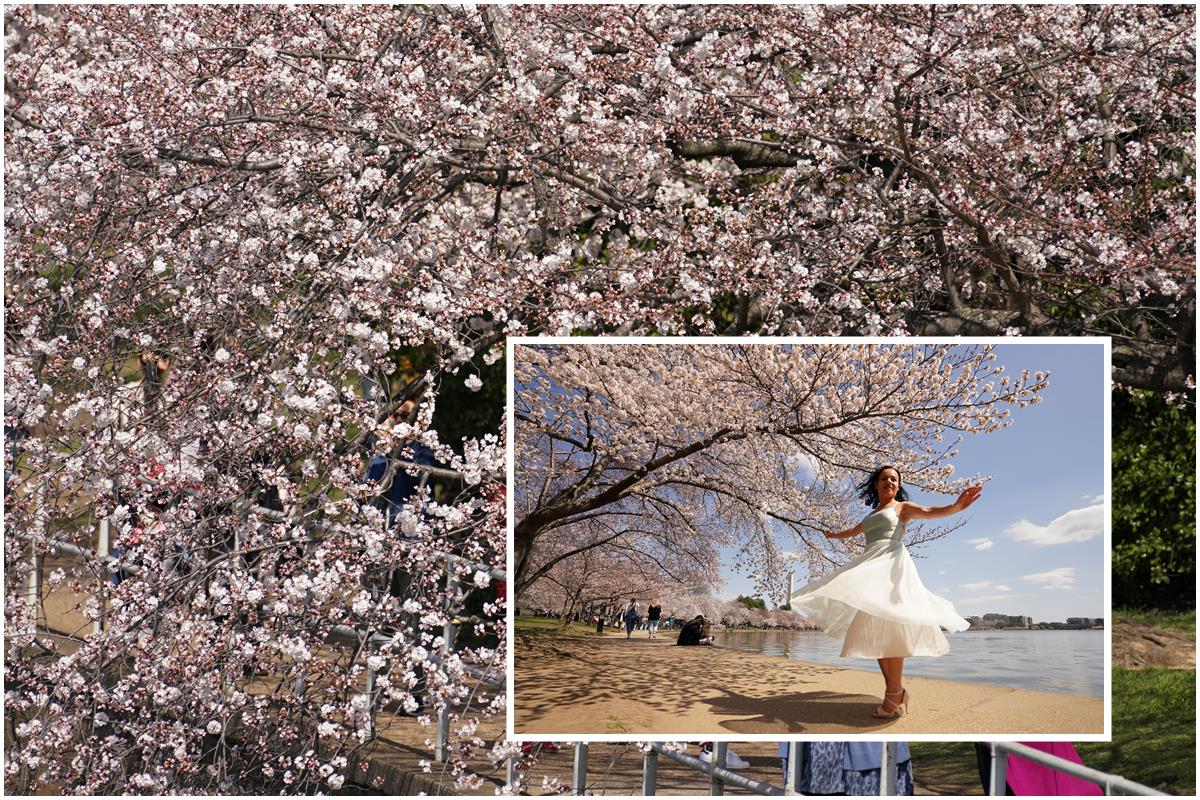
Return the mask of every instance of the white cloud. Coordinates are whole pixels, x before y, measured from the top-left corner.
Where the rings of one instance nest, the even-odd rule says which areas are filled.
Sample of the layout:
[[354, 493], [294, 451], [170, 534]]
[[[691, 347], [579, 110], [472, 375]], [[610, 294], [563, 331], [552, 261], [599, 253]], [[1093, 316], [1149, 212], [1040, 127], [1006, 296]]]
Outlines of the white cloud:
[[1068, 590], [1074, 588], [1075, 580], [1075, 567], [1061, 567], [1049, 571], [1022, 576], [1022, 580], [1034, 583], [1040, 584], [1042, 589], [1051, 590]]
[[971, 606], [984, 604], [1002, 600], [1006, 601], [1020, 597], [1023, 595], [991, 594], [993, 595], [984, 595], [955, 601], [955, 606]]
[[979, 581], [960, 585], [960, 587], [969, 591], [977, 591], [987, 589], [993, 589], [999, 591], [1011, 591], [1010, 587], [994, 584], [990, 581]]
[[990, 549], [993, 547], [994, 543], [990, 538], [977, 538], [968, 540], [968, 544], [974, 545], [974, 549], [978, 551], [982, 551]]
[[792, 465], [801, 472], [804, 477], [809, 480], [815, 479], [818, 474], [820, 463], [816, 458], [802, 451], [793, 455], [792, 460]]
[[1081, 495], [1080, 499], [1088, 503], [1103, 503], [1104, 499], [1104, 493], [1094, 495], [1088, 494]]
[[1071, 510], [1055, 519], [1045, 526], [1041, 526], [1023, 519], [1007, 528], [1005, 532], [1012, 538], [1019, 541], [1027, 541], [1039, 546], [1060, 544], [1087, 540], [1103, 534], [1104, 508], [1102, 504], [1095, 504], [1083, 508]]

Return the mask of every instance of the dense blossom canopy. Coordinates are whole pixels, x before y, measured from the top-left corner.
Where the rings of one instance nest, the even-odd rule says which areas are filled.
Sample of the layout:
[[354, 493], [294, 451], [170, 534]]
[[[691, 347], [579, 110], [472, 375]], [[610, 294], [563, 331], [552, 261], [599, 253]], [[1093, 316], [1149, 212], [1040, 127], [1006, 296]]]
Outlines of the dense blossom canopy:
[[[1126, 380], [1181, 389], [1191, 366], [1174, 346], [1191, 341], [1194, 285], [1194, 10], [1165, 6], [817, 7], [513, 7], [501, 8], [77, 8], [48, 20], [27, 7], [12, 12], [7, 58], [10, 257], [51, 283], [19, 281], [13, 296], [65, 304], [53, 273], [102, 257], [107, 269], [73, 277], [71, 301], [83, 323], [72, 343], [82, 349], [137, 308], [128, 291], [105, 295], [107, 282], [130, 287], [142, 280], [191, 337], [211, 303], [236, 306], [248, 318], [316, 321], [309, 299], [322, 297], [325, 335], [352, 338], [364, 367], [398, 341], [433, 339], [454, 351], [474, 338], [465, 321], [495, 329], [750, 330], [777, 332], [1040, 331], [1113, 333]], [[53, 340], [42, 313], [29, 336]], [[271, 341], [262, 322], [249, 335]], [[33, 308], [13, 320], [24, 328]]]
[[[1161, 391], [1188, 387], [1194, 322], [1194, 9], [1159, 6], [806, 7], [662, 6], [8, 6], [5, 11], [5, 423], [11, 445], [6, 503], [6, 574], [23, 577], [51, 538], [91, 549], [102, 518], [131, 573], [114, 587], [100, 564], [57, 566], [41, 588], [78, 597], [103, 630], [62, 640], [34, 635], [38, 611], [20, 580], [6, 581], [6, 708], [21, 722], [5, 768], [10, 779], [86, 792], [314, 791], [343, 785], [347, 757], [372, 737], [362, 693], [366, 660], [379, 664], [377, 699], [411, 707], [423, 683], [436, 703], [469, 694], [464, 662], [499, 663], [505, 646], [494, 598], [484, 598], [475, 645], [448, 661], [435, 658], [439, 625], [461, 599], [428, 564], [456, 552], [465, 585], [503, 561], [501, 413], [489, 435], [443, 440], [432, 421], [448, 385], [479, 392], [507, 334], [536, 332], [863, 333], [910, 332], [1113, 333], [1119, 379]], [[379, 654], [333, 642], [332, 625], [406, 634]], [[429, 481], [389, 526], [378, 501], [392, 480]], [[419, 576], [393, 597], [380, 577], [399, 569]], [[371, 455], [392, 457], [380, 481], [363, 482]], [[296, 690], [261, 692], [263, 672]], [[393, 416], [408, 398], [422, 401], [413, 415]]]

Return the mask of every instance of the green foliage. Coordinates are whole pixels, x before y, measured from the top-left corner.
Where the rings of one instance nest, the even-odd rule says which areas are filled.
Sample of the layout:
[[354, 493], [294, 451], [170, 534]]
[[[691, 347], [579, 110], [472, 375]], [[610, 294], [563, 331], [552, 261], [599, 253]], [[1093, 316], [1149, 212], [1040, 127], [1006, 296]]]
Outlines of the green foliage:
[[[488, 366], [480, 355], [470, 362], [461, 365], [456, 375], [444, 374], [439, 378], [437, 401], [431, 426], [438, 431], [440, 441], [451, 446], [461, 454], [463, 438], [478, 438], [497, 431], [506, 402], [506, 370], [504, 357]], [[434, 366], [435, 353], [431, 347], [397, 348], [388, 355], [397, 368], [391, 380], [390, 392], [395, 393], [406, 384]], [[469, 375], [478, 375], [483, 385], [477, 392], [466, 388], [465, 382]]]
[[749, 597], [740, 595], [736, 598], [736, 602], [738, 602], [750, 609], [757, 608], [766, 611], [766, 603], [762, 598], [754, 597]]
[[1113, 545], [1112, 564], [1114, 605], [1135, 608], [1195, 608], [1195, 515], [1195, 422], [1192, 407], [1165, 404], [1158, 396], [1149, 393], [1116, 391], [1113, 395], [1112, 468]]
[[[457, 375], [446, 375], [440, 380], [437, 404], [432, 425], [438, 432], [440, 440], [462, 453], [462, 438], [478, 438], [487, 433], [494, 433], [499, 429], [506, 402], [506, 370], [504, 357], [490, 365], [485, 365], [480, 357], [460, 367]], [[470, 391], [463, 382], [472, 374], [477, 374], [484, 385], [477, 391]]]

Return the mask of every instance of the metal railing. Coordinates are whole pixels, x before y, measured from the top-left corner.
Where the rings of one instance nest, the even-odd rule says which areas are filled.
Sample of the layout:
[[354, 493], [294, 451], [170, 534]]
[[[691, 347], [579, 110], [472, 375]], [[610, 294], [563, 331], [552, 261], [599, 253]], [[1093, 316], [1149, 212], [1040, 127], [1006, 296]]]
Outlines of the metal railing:
[[[125, 563], [111, 553], [110, 521], [106, 517], [99, 522], [98, 551], [45, 535], [42, 524], [36, 533], [14, 532], [17, 536], [30, 542], [31, 560], [26, 590], [30, 602], [40, 605], [43, 556], [35, 547], [40, 544], [53, 554], [64, 553], [86, 560], [100, 563], [104, 569], [100, 580], [106, 581], [109, 573], [138, 576], [144, 572], [138, 565]], [[377, 670], [370, 664], [370, 656], [396, 639], [392, 634], [374, 633], [347, 625], [335, 625], [329, 633], [333, 638], [360, 646], [368, 658], [364, 692], [371, 721], [371, 734], [375, 734], [374, 717]], [[462, 565], [488, 576], [489, 585], [495, 581], [508, 581], [506, 572], [486, 564], [476, 563], [450, 552], [434, 551], [434, 555], [443, 561], [446, 570], [448, 596], [457, 597], [459, 589], [458, 579], [451, 570], [451, 566]], [[440, 762], [447, 761], [451, 711], [449, 703], [442, 703], [439, 708], [433, 759]], [[454, 609], [449, 607], [443, 629], [441, 658], [446, 659], [453, 653], [457, 630]], [[474, 669], [469, 665], [464, 665], [466, 672], [482, 683], [495, 686], [504, 686], [504, 677], [491, 674], [489, 670]], [[305, 676], [302, 672], [295, 682], [294, 690], [298, 695], [306, 689]], [[97, 615], [92, 624], [92, 634], [100, 634], [103, 624], [103, 615]]]
[[1080, 779], [1097, 784], [1103, 789], [1105, 795], [1120, 794], [1124, 795], [1165, 796], [1165, 793], [1117, 775], [1106, 773], [1019, 743], [991, 743], [990, 794], [1003, 796], [1006, 792], [1008, 755], [1016, 756]]
[[[650, 743], [644, 755], [641, 794], [645, 796], [656, 796], [659, 759], [664, 758], [709, 776], [709, 796], [722, 796], [726, 786], [732, 786], [765, 796], [799, 795], [803, 771], [802, 742], [788, 742], [784, 786], [780, 786], [750, 778], [732, 771], [726, 766], [729, 746], [724, 742], [714, 744], [712, 764], [673, 749], [668, 749], [661, 743]], [[1113, 774], [1105, 773], [1018, 743], [991, 743], [991, 795], [1005, 795], [1008, 754], [1018, 756], [1074, 777], [1098, 784], [1106, 795], [1164, 796], [1165, 793]], [[896, 742], [885, 742], [882, 750], [879, 796], [894, 796], [898, 772]], [[574, 746], [570, 792], [579, 797], [587, 792], [589, 745], [577, 742]], [[519, 756], [511, 756], [508, 761], [506, 772], [506, 786], [511, 789], [519, 778], [518, 764]]]
[[[642, 796], [656, 796], [659, 758], [665, 758], [708, 776], [710, 796], [723, 796], [727, 785], [766, 796], [799, 795], [803, 765], [801, 742], [789, 742], [784, 787], [756, 780], [734, 772], [726, 766], [729, 748], [728, 743], [720, 742], [714, 744], [712, 764], [677, 750], [667, 749], [662, 743], [652, 742], [643, 757]], [[886, 742], [882, 750], [880, 796], [893, 795], [897, 776], [896, 743]], [[582, 796], [587, 790], [588, 748], [587, 743], [575, 743], [570, 793]], [[516, 757], [510, 759], [507, 772], [509, 789], [513, 786]]]

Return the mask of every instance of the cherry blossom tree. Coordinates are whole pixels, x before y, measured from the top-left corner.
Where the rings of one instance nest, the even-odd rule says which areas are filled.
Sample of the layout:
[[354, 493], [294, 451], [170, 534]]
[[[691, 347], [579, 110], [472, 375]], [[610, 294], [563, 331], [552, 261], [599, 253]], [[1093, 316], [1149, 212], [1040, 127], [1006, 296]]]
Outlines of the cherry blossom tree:
[[[374, 738], [368, 721], [374, 701], [442, 703], [471, 694], [467, 666], [504, 661], [498, 604], [489, 599], [478, 647], [439, 661], [439, 624], [462, 600], [438, 563], [469, 587], [503, 562], [502, 416], [496, 408], [490, 432], [460, 439], [434, 423], [447, 390], [492, 393], [501, 340], [514, 332], [1111, 333], [1119, 381], [1160, 391], [1188, 391], [1194, 356], [1194, 18], [1190, 7], [269, 6], [9, 6], [5, 9], [5, 273], [6, 576], [6, 709], [13, 727], [5, 774], [16, 785], [86, 792], [317, 791], [342, 786], [350, 760]], [[38, 559], [97, 546], [105, 522], [120, 556], [59, 567], [28, 592]], [[70, 594], [97, 629], [47, 634], [43, 593]], [[763, 523], [722, 499], [715, 508], [749, 538]], [[415, 488], [395, 510], [382, 501], [398, 480]], [[373, 654], [368, 633], [403, 634]], [[647, 513], [659, 534], [672, 515], [664, 507]], [[363, 478], [376, 455], [388, 464], [375, 482]], [[364, 707], [367, 669], [380, 679]], [[479, 742], [464, 722], [463, 753]]]
[[633, 598], [640, 598], [643, 609], [655, 598], [700, 587], [712, 587], [720, 581], [719, 566], [715, 553], [699, 538], [664, 529], [643, 529], [638, 523], [618, 517], [614, 526], [611, 519], [598, 517], [573, 524], [559, 526], [541, 539], [531, 570], [532, 576], [517, 594], [519, 605], [533, 604], [549, 610], [560, 611], [565, 622], [575, 611], [587, 606], [604, 606], [613, 609]]
[[767, 611], [749, 608], [737, 600], [722, 600], [714, 595], [695, 591], [665, 595], [663, 604], [664, 614], [686, 620], [701, 614], [714, 624], [728, 627], [751, 626], [767, 628], [807, 628], [812, 627], [805, 617], [795, 612], [778, 609]]
[[[794, 345], [604, 344], [516, 345], [514, 356], [515, 583], [518, 594], [539, 577], [540, 542], [561, 526], [602, 524], [614, 532], [652, 527], [679, 532], [679, 536], [660, 540], [667, 548], [682, 540], [708, 550], [710, 563], [719, 563], [714, 550], [721, 545], [739, 546], [738, 566], [777, 596], [784, 571], [782, 553], [798, 546], [813, 573], [843, 561], [853, 548], [843, 540], [826, 540], [819, 532], [852, 527], [853, 483], [882, 462], [900, 466], [907, 484], [954, 494], [979, 477], [952, 478], [954, 447], [964, 434], [989, 434], [1012, 424], [1010, 409], [1036, 404], [1049, 379], [1047, 373], [1005, 375], [990, 347], [835, 344]], [[778, 525], [795, 538], [780, 543], [775, 534]], [[925, 538], [940, 536], [946, 529], [934, 529]]]
[[[1112, 333], [1121, 380], [1149, 387], [1183, 389], [1191, 369], [1193, 263], [1194, 9], [1162, 6], [921, 8], [486, 6], [474, 9], [73, 9], [47, 19], [24, 7], [9, 17], [9, 186], [22, 197], [12, 223], [30, 231], [10, 253], [38, 263], [81, 263], [100, 255], [131, 276], [150, 269], [165, 303], [179, 293], [186, 316], [209, 295], [276, 313], [290, 285], [327, 298], [340, 325], [357, 331], [363, 352], [387, 350], [383, 336], [465, 346], [465, 318], [480, 328], [806, 332]], [[184, 293], [188, 274], [215, 266], [223, 290]], [[112, 304], [87, 285], [75, 287], [82, 317]], [[250, 281], [223, 280], [242, 266], [255, 269]], [[395, 315], [381, 298], [403, 300], [408, 311]]]

